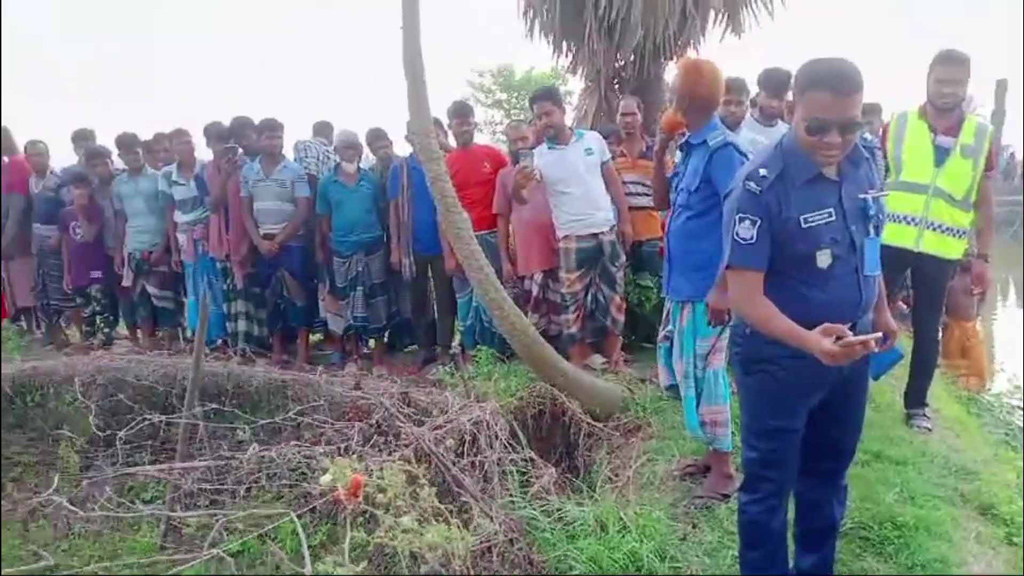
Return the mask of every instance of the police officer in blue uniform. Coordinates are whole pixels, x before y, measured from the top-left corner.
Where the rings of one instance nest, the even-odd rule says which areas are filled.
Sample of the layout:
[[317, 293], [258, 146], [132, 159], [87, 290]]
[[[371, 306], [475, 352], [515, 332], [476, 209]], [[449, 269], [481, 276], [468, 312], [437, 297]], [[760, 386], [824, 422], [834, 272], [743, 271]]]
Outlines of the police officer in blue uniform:
[[[797, 72], [794, 88], [795, 107], [793, 127], [779, 142], [752, 161], [734, 189], [725, 212], [725, 259], [729, 303], [739, 320], [733, 330], [732, 361], [740, 399], [743, 478], [739, 500], [740, 569], [745, 574], [827, 574], [833, 571], [837, 536], [847, 503], [846, 472], [854, 457], [862, 429], [868, 390], [868, 354], [895, 341], [897, 330], [888, 309], [880, 274], [881, 186], [873, 163], [859, 144], [863, 80], [857, 66], [840, 58], [810, 60]], [[795, 559], [791, 567], [788, 556], [787, 517], [790, 496], [795, 498]], [[884, 339], [846, 346], [840, 340], [881, 331]]]
[[881, 136], [884, 121], [882, 117], [883, 113], [881, 105], [876, 102], [867, 102], [862, 105], [862, 113], [865, 129], [860, 133], [859, 143], [875, 164], [878, 176], [884, 183], [887, 169]]

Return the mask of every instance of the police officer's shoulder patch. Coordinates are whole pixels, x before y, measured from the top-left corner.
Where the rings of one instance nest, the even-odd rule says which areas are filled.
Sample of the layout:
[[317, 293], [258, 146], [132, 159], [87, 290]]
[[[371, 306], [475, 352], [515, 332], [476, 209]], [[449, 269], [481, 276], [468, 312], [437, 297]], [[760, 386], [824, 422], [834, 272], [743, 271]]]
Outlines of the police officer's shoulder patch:
[[735, 215], [734, 223], [733, 236], [734, 240], [740, 244], [746, 245], [753, 244], [757, 241], [759, 228], [762, 222], [760, 218], [747, 214], [739, 213]]
[[770, 162], [762, 162], [749, 170], [744, 177], [743, 188], [752, 193], [760, 195], [767, 189], [776, 176], [777, 170], [774, 170]]

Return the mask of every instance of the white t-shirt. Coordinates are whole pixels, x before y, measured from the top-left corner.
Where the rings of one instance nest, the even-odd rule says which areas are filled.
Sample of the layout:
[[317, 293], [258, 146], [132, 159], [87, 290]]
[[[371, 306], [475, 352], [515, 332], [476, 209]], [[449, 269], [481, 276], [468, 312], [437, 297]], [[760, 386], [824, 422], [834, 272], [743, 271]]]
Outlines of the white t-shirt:
[[740, 126], [737, 136], [740, 142], [752, 153], [756, 153], [762, 148], [773, 144], [787, 132], [789, 128], [788, 124], [780, 120], [773, 126], [766, 126], [757, 121], [751, 113], [745, 117]]
[[584, 235], [604, 232], [616, 225], [616, 212], [604, 182], [602, 170], [604, 163], [611, 161], [611, 154], [604, 139], [597, 132], [576, 130], [570, 143], [565, 146], [545, 142], [534, 150], [534, 164], [546, 186], [556, 232], [559, 238], [574, 235]]

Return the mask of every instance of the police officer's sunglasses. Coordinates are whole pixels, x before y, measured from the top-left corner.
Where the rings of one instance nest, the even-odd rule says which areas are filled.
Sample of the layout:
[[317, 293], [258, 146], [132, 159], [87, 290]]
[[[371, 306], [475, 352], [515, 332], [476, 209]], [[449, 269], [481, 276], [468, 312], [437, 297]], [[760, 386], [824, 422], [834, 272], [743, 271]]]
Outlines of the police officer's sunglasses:
[[807, 136], [811, 138], [822, 138], [835, 131], [843, 138], [847, 138], [859, 134], [864, 128], [864, 122], [857, 120], [851, 120], [835, 121], [818, 118], [813, 118], [804, 122], [804, 131]]

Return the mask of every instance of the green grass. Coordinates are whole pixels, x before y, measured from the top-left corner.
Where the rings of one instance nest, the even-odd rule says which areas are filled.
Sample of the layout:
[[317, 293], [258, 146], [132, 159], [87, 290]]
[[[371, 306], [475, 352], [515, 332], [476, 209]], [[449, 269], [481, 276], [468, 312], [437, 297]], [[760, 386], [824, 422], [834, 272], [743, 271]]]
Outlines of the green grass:
[[2, 356], [5, 361], [10, 361], [17, 360], [21, 355], [23, 347], [23, 340], [21, 336], [14, 327], [5, 323], [2, 327]]
[[[864, 435], [856, 462], [850, 472], [850, 504], [840, 543], [837, 569], [843, 573], [1023, 573], [1021, 428], [992, 409], [987, 401], [963, 392], [940, 376], [930, 395], [938, 430], [930, 437], [908, 431], [902, 421], [902, 388], [906, 378], [906, 362], [884, 381], [873, 385]], [[671, 479], [671, 468], [680, 457], [700, 454], [702, 446], [687, 436], [678, 402], [667, 398], [655, 387], [640, 385], [627, 403], [627, 417], [646, 422], [647, 429], [629, 465], [631, 482], [620, 483], [624, 463], [610, 461], [608, 455], [598, 455], [590, 471], [564, 495], [541, 498], [522, 495], [507, 504], [521, 515], [530, 543], [553, 573], [735, 573], [737, 569], [736, 503], [703, 510], [687, 506], [694, 487]], [[3, 523], [3, 569], [39, 562], [35, 548], [48, 551], [62, 568], [155, 556], [155, 526], [153, 522], [122, 523], [105, 532], [82, 527], [58, 536], [46, 520], [26, 525], [15, 521]], [[445, 384], [510, 409], [540, 393], [531, 374], [518, 363], [505, 363], [484, 352], [468, 374], [446, 373]], [[273, 548], [298, 563], [294, 526], [287, 524], [230, 552], [240, 571], [267, 572], [288, 571]], [[334, 522], [309, 523], [303, 518], [316, 571], [337, 572], [341, 530]], [[163, 494], [161, 482], [135, 485], [124, 495], [138, 501], [158, 500]], [[195, 567], [189, 573], [227, 570], [228, 565], [215, 560]], [[126, 565], [114, 571], [156, 570], [169, 567]], [[4, 329], [4, 356], [8, 354], [8, 331]], [[354, 548], [369, 544], [353, 540]]]
[[492, 349], [480, 348], [475, 351], [472, 366], [468, 371], [460, 371], [453, 367], [446, 368], [442, 374], [442, 380], [448, 387], [462, 392], [468, 396], [495, 401], [506, 407], [512, 406], [524, 399], [531, 389], [537, 386], [537, 379], [529, 369], [519, 362], [505, 362]]
[[[994, 423], [978, 408], [984, 403], [962, 392], [940, 377], [931, 395], [939, 429], [929, 437], [909, 431], [902, 421], [902, 386], [906, 379], [905, 364], [883, 381], [873, 385], [864, 435], [857, 460], [850, 472], [850, 504], [841, 539], [837, 570], [846, 573], [1022, 573], [1022, 461], [1018, 443], [1006, 440], [1021, 436], [1021, 428]], [[635, 486], [629, 494], [586, 483], [567, 498], [525, 505], [528, 530], [554, 573], [611, 573], [629, 571], [644, 573], [735, 573], [738, 569], [734, 503], [708, 510], [696, 510], [686, 506], [692, 487], [670, 480], [671, 465], [681, 456], [700, 454], [702, 447], [686, 437], [678, 403], [651, 389], [630, 400], [629, 412], [650, 422], [654, 433], [641, 452], [646, 461], [636, 472]]]

